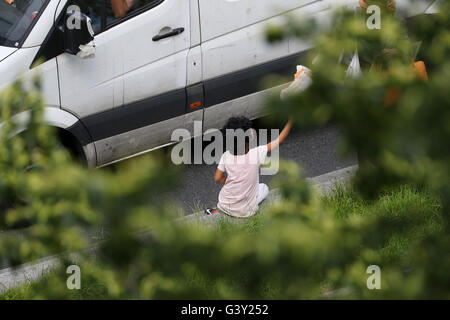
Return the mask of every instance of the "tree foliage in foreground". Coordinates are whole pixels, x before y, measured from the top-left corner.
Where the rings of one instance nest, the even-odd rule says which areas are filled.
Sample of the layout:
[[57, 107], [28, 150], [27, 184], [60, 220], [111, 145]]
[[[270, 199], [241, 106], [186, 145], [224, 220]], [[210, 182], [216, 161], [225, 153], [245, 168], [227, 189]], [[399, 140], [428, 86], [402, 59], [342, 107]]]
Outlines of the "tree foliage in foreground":
[[[172, 222], [171, 209], [159, 197], [162, 189], [172, 187], [177, 175], [160, 157], [147, 157], [131, 161], [115, 170], [86, 170], [72, 163], [67, 155], [57, 149], [51, 130], [42, 125], [42, 103], [36, 91], [25, 93], [18, 84], [2, 94], [0, 102], [2, 118], [7, 124], [0, 131], [0, 201], [2, 208], [0, 228], [8, 231], [0, 233], [0, 255], [2, 264], [15, 265], [49, 254], [79, 251], [87, 246], [92, 228], [104, 225], [108, 240], [100, 244], [95, 256], [81, 252], [82, 286], [86, 291], [92, 283], [101, 284], [101, 298], [291, 298], [325, 298], [330, 291], [345, 288], [342, 298], [450, 298], [449, 201], [450, 81], [450, 9], [446, 6], [435, 21], [421, 20], [409, 40], [402, 36], [401, 24], [392, 19], [384, 19], [384, 28], [374, 33], [365, 28], [364, 16], [338, 12], [331, 29], [315, 37], [316, 49], [311, 56], [314, 83], [307, 92], [289, 98], [282, 103], [275, 97], [269, 102], [279, 115], [293, 114], [298, 127], [335, 121], [342, 128], [344, 150], [357, 151], [361, 159], [360, 170], [355, 181], [356, 193], [376, 200], [367, 210], [351, 207], [355, 200], [349, 199], [348, 214], [344, 214], [315, 194], [305, 180], [297, 164], [285, 163], [277, 181], [284, 198], [260, 215], [237, 225], [224, 222], [215, 227]], [[357, 80], [345, 78], [345, 65], [338, 63], [341, 53], [353, 53], [363, 39], [369, 39], [380, 47], [396, 48], [399, 55], [390, 59], [388, 70], [366, 72]], [[404, 58], [411, 50], [413, 36], [429, 39], [424, 54], [434, 66], [427, 83], [416, 78], [411, 62]], [[31, 290], [27, 298], [74, 298], [73, 292], [66, 289], [66, 274], [58, 272]], [[10, 138], [16, 127], [10, 117], [21, 110], [32, 108], [29, 129], [26, 134]], [[382, 289], [371, 291], [366, 286], [368, 265], [380, 265], [382, 272]], [[406, 184], [424, 194], [431, 194], [432, 202], [396, 191], [388, 201], [379, 194]], [[282, 29], [281, 36], [304, 36], [305, 27], [291, 22]], [[394, 104], [383, 107], [386, 92], [394, 88], [401, 92]], [[13, 231], [23, 220], [28, 228], [23, 232]], [[343, 208], [346, 193], [338, 194], [339, 208]], [[272, 29], [273, 39], [281, 35]], [[138, 233], [151, 228], [151, 234]], [[34, 170], [23, 170], [31, 164]]]

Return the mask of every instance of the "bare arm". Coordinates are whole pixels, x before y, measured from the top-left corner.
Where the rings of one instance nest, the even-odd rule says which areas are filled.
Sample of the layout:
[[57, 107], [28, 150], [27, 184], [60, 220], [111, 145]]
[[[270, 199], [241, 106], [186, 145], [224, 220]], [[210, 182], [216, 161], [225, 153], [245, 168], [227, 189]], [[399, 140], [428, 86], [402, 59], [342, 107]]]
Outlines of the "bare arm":
[[133, 3], [133, 1], [127, 0], [111, 0], [111, 6], [113, 11], [116, 18], [121, 18], [125, 17]]
[[216, 183], [225, 184], [226, 180], [226, 176], [224, 172], [218, 169], [217, 168], [214, 178], [214, 180]]
[[267, 145], [268, 149], [268, 153], [269, 153], [277, 148], [282, 144], [283, 144], [286, 139], [288, 136], [292, 127], [292, 118], [290, 118], [288, 122], [283, 129], [277, 139], [271, 142]]

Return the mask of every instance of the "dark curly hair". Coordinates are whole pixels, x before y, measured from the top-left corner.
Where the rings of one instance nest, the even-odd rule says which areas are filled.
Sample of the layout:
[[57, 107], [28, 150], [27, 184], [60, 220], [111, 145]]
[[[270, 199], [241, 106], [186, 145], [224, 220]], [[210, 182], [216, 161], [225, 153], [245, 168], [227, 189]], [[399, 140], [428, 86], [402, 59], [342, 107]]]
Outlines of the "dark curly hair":
[[[227, 135], [232, 132], [226, 130], [232, 130], [234, 140], [233, 147], [229, 151], [234, 155], [240, 155], [245, 154], [245, 150], [238, 150], [239, 143], [238, 142], [238, 138], [235, 134], [235, 131], [240, 129], [244, 131], [244, 134], [248, 130], [253, 128], [253, 122], [249, 119], [243, 116], [237, 117], [231, 117], [223, 128], [223, 130], [227, 138], [227, 141], [229, 137]], [[247, 150], [250, 143], [250, 139], [246, 134], [245, 139], [245, 146]], [[228, 144], [227, 147], [231, 147]]]

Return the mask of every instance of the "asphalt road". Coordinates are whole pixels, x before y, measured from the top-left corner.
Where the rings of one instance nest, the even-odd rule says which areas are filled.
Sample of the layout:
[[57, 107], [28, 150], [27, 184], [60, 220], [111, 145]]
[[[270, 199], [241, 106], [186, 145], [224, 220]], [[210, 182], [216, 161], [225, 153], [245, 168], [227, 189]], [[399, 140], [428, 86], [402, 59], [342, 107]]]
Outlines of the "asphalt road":
[[[285, 143], [281, 146], [280, 153], [280, 157], [286, 159], [298, 162], [304, 169], [307, 177], [312, 177], [357, 164], [357, 160], [356, 156], [343, 157], [339, 155], [339, 146], [340, 134], [336, 125], [328, 125], [324, 127], [312, 129], [305, 132], [292, 131]], [[217, 199], [221, 186], [213, 182], [213, 177], [216, 169], [216, 165], [185, 165], [183, 169], [183, 174], [181, 183], [179, 188], [171, 195], [171, 199], [177, 204], [183, 208], [186, 214], [201, 210], [207, 207], [213, 207], [217, 204]], [[274, 176], [262, 176], [261, 181], [270, 185], [270, 181]]]

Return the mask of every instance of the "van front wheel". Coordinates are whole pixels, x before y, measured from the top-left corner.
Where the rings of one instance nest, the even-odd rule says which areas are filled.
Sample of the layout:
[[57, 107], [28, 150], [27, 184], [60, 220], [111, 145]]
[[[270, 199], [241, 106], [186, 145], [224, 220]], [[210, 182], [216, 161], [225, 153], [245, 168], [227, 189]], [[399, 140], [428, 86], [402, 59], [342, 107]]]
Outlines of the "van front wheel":
[[59, 128], [58, 133], [58, 139], [60, 143], [62, 148], [66, 149], [69, 153], [74, 161], [79, 163], [85, 166], [87, 166], [87, 160], [83, 149], [81, 145], [77, 139], [69, 132], [65, 130]]

